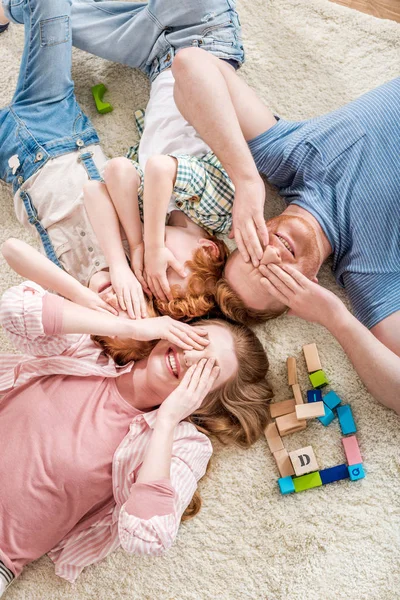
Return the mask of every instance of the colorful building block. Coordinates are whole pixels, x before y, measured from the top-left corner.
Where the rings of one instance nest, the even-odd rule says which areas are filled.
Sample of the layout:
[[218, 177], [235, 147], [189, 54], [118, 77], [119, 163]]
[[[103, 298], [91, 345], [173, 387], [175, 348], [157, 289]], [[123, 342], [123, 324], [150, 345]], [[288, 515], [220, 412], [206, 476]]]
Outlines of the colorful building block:
[[328, 406], [324, 405], [324, 408], [325, 412], [324, 416], [318, 417], [318, 419], [324, 426], [328, 426], [334, 419], [335, 418], [335, 414]]
[[346, 404], [347, 405], [341, 405], [337, 407], [337, 414], [339, 419], [341, 430], [344, 435], [355, 433], [357, 430], [350, 405]]
[[292, 477], [286, 477], [278, 479], [278, 483], [280, 490], [283, 495], [286, 495], [295, 492], [295, 488]]
[[295, 410], [295, 401], [296, 400], [292, 399], [287, 400], [270, 404], [270, 412], [271, 418], [274, 418], [291, 413]]
[[310, 381], [314, 388], [319, 388], [323, 387], [329, 383], [325, 373], [321, 370], [320, 370], [308, 375], [310, 376], [309, 377]]
[[311, 373], [321, 370], [322, 368], [316, 344], [314, 343], [303, 346], [303, 351], [305, 358], [308, 372]]
[[289, 386], [291, 386], [298, 383], [297, 370], [296, 359], [293, 357], [288, 357], [287, 359], [288, 381]]
[[295, 475], [300, 476], [309, 473], [313, 471], [317, 471], [319, 468], [312, 446], [308, 446], [291, 452], [289, 454], [290, 459], [294, 469]]
[[293, 394], [295, 401], [296, 405], [305, 403], [304, 402], [299, 384], [297, 384], [299, 383], [292, 385]]
[[298, 420], [295, 412], [289, 414], [278, 417], [275, 422], [277, 426], [280, 435], [285, 436], [305, 429], [307, 425], [306, 420]]
[[290, 476], [295, 474], [293, 466], [288, 453], [285, 448], [273, 453], [274, 458], [276, 462], [281, 477], [285, 477]]
[[350, 478], [352, 481], [356, 481], [365, 477], [365, 473], [362, 464], [355, 464], [357, 465], [352, 465], [348, 467], [349, 474]]
[[349, 466], [356, 465], [362, 463], [362, 459], [357, 439], [355, 435], [353, 435], [345, 438], [342, 438], [342, 442], [346, 456], [347, 460]]
[[318, 402], [322, 401], [322, 394], [321, 390], [317, 389], [313, 389], [315, 390], [308, 390], [307, 393], [307, 402], [309, 403]]
[[275, 423], [271, 423], [267, 425], [264, 431], [264, 434], [271, 452], [272, 453], [276, 452], [280, 450], [285, 449], [283, 443], [278, 431]]
[[295, 492], [300, 492], [309, 489], [322, 486], [322, 481], [319, 472], [315, 472], [299, 477], [293, 477], [293, 481], [295, 489]]
[[110, 104], [103, 101], [103, 97], [107, 90], [106, 86], [102, 83], [96, 85], [91, 88], [92, 94], [96, 105], [97, 111], [101, 114], [105, 114], [112, 111], [113, 107]]
[[295, 408], [296, 415], [298, 419], [309, 419], [324, 416], [325, 414], [325, 406], [323, 402], [316, 402], [308, 404], [310, 403], [300, 405], [296, 405]]
[[323, 397], [323, 402], [332, 410], [342, 403], [340, 398], [334, 391], [331, 391]]
[[345, 464], [340, 465], [325, 469], [319, 471], [322, 483], [324, 485], [341, 480], [349, 478], [349, 473], [348, 466]]

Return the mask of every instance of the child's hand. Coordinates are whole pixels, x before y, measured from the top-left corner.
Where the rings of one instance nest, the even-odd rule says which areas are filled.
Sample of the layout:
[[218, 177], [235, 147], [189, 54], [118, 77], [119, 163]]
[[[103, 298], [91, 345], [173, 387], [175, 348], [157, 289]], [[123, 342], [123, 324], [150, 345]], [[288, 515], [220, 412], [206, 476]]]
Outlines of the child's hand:
[[268, 265], [260, 265], [259, 269], [263, 276], [261, 282], [267, 291], [278, 300], [290, 308], [288, 313], [306, 320], [310, 322], [314, 322], [326, 326], [337, 315], [338, 311], [342, 311], [345, 307], [339, 298], [334, 294], [318, 284], [311, 281], [298, 271], [291, 266], [281, 266], [271, 263]]
[[109, 312], [114, 315], [118, 317], [118, 311], [115, 306], [113, 306], [103, 297], [99, 294], [88, 288], [81, 286], [80, 292], [71, 299], [78, 304], [94, 310], [105, 312]]
[[140, 341], [161, 340], [166, 340], [184, 350], [191, 350], [193, 349], [201, 351], [210, 343], [207, 337], [208, 334], [206, 329], [198, 326], [194, 327], [182, 322], [175, 320], [168, 316], [158, 317], [129, 323], [129, 336]]
[[144, 245], [143, 241], [135, 247], [130, 249], [130, 260], [131, 268], [142, 287], [145, 292], [149, 295], [151, 295], [151, 292], [148, 286], [145, 278], [144, 267]]
[[179, 262], [171, 251], [164, 247], [151, 248], [145, 247], [145, 267], [148, 286], [153, 294], [161, 301], [167, 301], [173, 299], [166, 272], [169, 267], [177, 272], [183, 279], [186, 275], [185, 267]]
[[147, 312], [146, 303], [142, 287], [127, 263], [126, 264], [117, 266], [110, 268], [110, 278], [119, 304], [122, 310], [126, 311], [131, 319], [139, 319], [147, 317]]

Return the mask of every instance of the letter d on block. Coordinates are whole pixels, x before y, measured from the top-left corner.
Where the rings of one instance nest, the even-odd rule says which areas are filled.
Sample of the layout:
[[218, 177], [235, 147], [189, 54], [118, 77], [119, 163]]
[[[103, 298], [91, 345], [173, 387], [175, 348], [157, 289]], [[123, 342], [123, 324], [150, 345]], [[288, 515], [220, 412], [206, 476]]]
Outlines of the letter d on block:
[[303, 454], [298, 457], [300, 462], [301, 467], [304, 467], [310, 464], [311, 460], [309, 455], [305, 454]]

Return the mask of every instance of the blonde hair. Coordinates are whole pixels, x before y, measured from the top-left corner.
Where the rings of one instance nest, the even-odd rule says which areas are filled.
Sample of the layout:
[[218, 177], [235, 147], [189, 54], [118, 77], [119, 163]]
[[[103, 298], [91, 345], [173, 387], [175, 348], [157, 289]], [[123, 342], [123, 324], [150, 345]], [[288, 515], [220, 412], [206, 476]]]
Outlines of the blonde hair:
[[233, 321], [246, 325], [255, 325], [281, 315], [287, 311], [287, 306], [280, 310], [258, 310], [247, 307], [243, 301], [232, 289], [225, 278], [221, 278], [216, 285], [215, 294], [216, 302], [221, 311], [224, 316]]
[[[260, 341], [254, 333], [245, 326], [234, 324], [218, 318], [206, 321], [198, 321], [193, 325], [215, 324], [229, 329], [234, 339], [235, 351], [238, 364], [238, 370], [236, 376], [209, 394], [199, 409], [187, 418], [198, 430], [209, 436], [214, 436], [224, 444], [233, 444], [247, 448], [259, 439], [269, 419], [269, 410], [268, 405], [273, 395], [266, 378], [269, 367], [268, 359]], [[93, 336], [94, 340], [119, 364], [124, 364], [132, 360], [139, 360], [148, 356], [158, 341], [148, 342]], [[200, 494], [197, 489], [181, 520], [190, 519], [197, 514], [201, 506]]]
[[167, 315], [179, 320], [183, 320], [188, 321], [205, 315], [211, 311], [216, 305], [215, 293], [216, 286], [218, 281], [222, 275], [223, 270], [229, 251], [225, 243], [215, 236], [208, 236], [205, 238], [212, 241], [218, 247], [218, 254], [214, 252], [208, 247], [201, 247], [196, 249], [191, 260], [186, 261], [185, 265], [192, 270], [184, 296], [179, 290], [179, 286], [173, 286], [171, 291], [174, 297], [172, 301], [167, 302], [156, 299], [154, 301], [154, 306], [161, 315]]

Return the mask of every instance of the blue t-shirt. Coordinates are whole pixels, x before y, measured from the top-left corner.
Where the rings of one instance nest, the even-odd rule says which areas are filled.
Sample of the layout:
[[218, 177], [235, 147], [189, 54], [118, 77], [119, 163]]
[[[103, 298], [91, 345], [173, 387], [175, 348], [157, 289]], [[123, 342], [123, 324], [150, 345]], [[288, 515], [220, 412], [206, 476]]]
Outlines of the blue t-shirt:
[[333, 249], [333, 269], [337, 282], [347, 289], [355, 314], [360, 321], [370, 328], [400, 308], [400, 77], [362, 96], [347, 106], [322, 117], [299, 122], [289, 122], [281, 119], [273, 127], [250, 142], [249, 146], [259, 171], [265, 175], [272, 184], [276, 185], [287, 202], [297, 204], [311, 213], [321, 225]]

